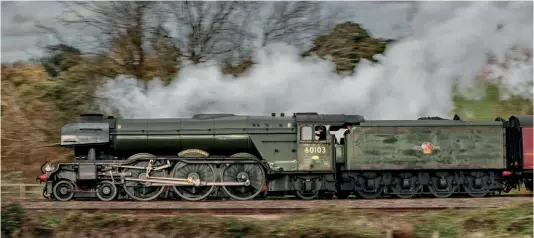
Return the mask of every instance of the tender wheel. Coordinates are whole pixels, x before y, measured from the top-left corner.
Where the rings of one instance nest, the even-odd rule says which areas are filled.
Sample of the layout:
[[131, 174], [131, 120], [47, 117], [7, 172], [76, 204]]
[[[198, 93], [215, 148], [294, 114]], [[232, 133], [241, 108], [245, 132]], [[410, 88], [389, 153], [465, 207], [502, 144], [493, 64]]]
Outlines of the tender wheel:
[[73, 182], [65, 180], [64, 180], [57, 182], [53, 189], [54, 198], [60, 201], [67, 201], [72, 199], [74, 195], [75, 184]]
[[458, 186], [457, 184], [454, 184], [454, 178], [455, 180], [454, 174], [449, 173], [445, 172], [437, 172], [436, 175], [431, 178], [431, 183], [428, 187], [430, 191], [435, 197], [440, 198], [447, 198], [451, 196], [457, 190]]
[[103, 181], [98, 184], [96, 194], [98, 198], [102, 201], [110, 201], [116, 198], [116, 197], [118, 193], [118, 189], [116, 185], [113, 182], [109, 181]]
[[252, 199], [257, 196], [262, 192], [265, 181], [265, 174], [263, 168], [258, 164], [232, 164], [224, 168], [222, 179], [222, 183], [229, 182], [245, 182], [249, 181], [249, 185], [242, 186], [238, 186], [232, 185], [222, 186], [222, 188], [227, 195], [234, 199], [239, 200], [247, 200]]
[[477, 198], [486, 196], [490, 191], [489, 184], [492, 182], [489, 174], [485, 172], [472, 172], [467, 174], [466, 175], [466, 181], [467, 183], [463, 186], [468, 195], [472, 197], [477, 197]]
[[[186, 179], [193, 182], [199, 181], [202, 182], [216, 182], [215, 169], [209, 164], [186, 164], [182, 162], [178, 162], [171, 173], [174, 178]], [[215, 186], [196, 186], [192, 184], [188, 186], [173, 186], [174, 191], [183, 199], [192, 201], [201, 200], [205, 198], [211, 194], [215, 188]]]
[[[148, 182], [129, 181], [125, 181], [123, 187], [126, 193], [135, 200], [144, 201], [152, 200], [158, 197], [165, 190], [165, 186], [159, 185], [154, 186], [154, 185]], [[149, 161], [139, 161], [131, 166], [141, 167], [144, 169], [136, 169], [128, 168], [123, 171], [127, 173], [131, 173], [131, 178], [143, 179], [147, 179], [146, 171]], [[166, 177], [166, 174], [164, 170], [155, 171], [153, 169], [150, 173], [150, 177]], [[135, 156], [146, 156], [151, 154], [142, 153], [134, 155], [127, 160], [131, 160]], [[160, 161], [156, 161], [152, 166], [153, 168], [159, 166], [163, 165]]]
[[401, 173], [394, 177], [395, 184], [391, 186], [391, 187], [397, 197], [402, 198], [408, 199], [409, 198], [413, 198], [420, 190], [422, 186], [417, 184], [418, 178], [417, 179], [417, 174], [407, 173]]

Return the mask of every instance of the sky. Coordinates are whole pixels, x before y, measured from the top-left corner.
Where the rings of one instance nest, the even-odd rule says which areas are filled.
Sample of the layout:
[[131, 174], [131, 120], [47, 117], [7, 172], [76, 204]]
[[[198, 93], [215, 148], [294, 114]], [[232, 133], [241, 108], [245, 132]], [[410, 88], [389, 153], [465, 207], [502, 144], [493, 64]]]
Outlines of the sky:
[[[38, 57], [42, 56], [42, 48], [47, 45], [57, 43], [55, 39], [52, 35], [46, 34], [35, 26], [41, 24], [47, 26], [52, 26], [58, 29], [68, 43], [76, 42], [79, 39], [87, 39], [82, 32], [61, 26], [55, 19], [63, 12], [63, 5], [58, 2], [51, 2], [37, 1], [33, 2], [1, 1], [1, 62], [6, 63]], [[341, 7], [347, 11], [345, 18], [339, 21], [352, 21], [363, 25], [363, 27], [369, 30], [373, 36], [387, 38], [398, 38], [399, 36], [406, 35], [408, 31], [407, 19], [408, 9], [411, 3], [403, 2], [384, 2], [380, 3], [362, 2], [327, 2], [327, 8], [335, 9]]]

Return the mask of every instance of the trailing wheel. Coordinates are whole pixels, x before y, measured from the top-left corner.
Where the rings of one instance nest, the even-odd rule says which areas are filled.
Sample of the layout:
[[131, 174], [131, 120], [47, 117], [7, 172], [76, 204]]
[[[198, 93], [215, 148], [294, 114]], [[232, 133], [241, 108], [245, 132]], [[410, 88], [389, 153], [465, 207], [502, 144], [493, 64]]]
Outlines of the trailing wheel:
[[359, 197], [366, 199], [375, 199], [379, 197], [383, 194], [384, 187], [385, 186], [381, 185], [382, 181], [382, 177], [377, 173], [371, 172], [366, 172], [358, 176], [357, 183], [359, 185], [360, 189], [357, 190], [356, 193]]
[[55, 184], [53, 188], [53, 192], [54, 198], [60, 201], [68, 201], [72, 199], [74, 195], [75, 184], [73, 182], [66, 180], [62, 180]]
[[109, 181], [101, 181], [97, 186], [96, 196], [102, 201], [110, 201], [116, 198], [116, 197], [118, 193], [118, 189], [116, 185], [113, 182]]
[[466, 174], [466, 182], [463, 187], [467, 194], [471, 196], [472, 197], [477, 197], [477, 198], [486, 196], [490, 191], [490, 189], [489, 185], [492, 184], [492, 180], [490, 176], [490, 173], [479, 171], [475, 171], [477, 172], [471, 172]]
[[210, 195], [214, 191], [215, 187], [214, 185], [210, 186], [199, 186], [195, 185], [195, 182], [216, 182], [215, 170], [212, 165], [208, 164], [187, 164], [182, 162], [178, 162], [171, 173], [174, 178], [186, 179], [192, 183], [188, 186], [173, 186], [175, 193], [179, 195], [182, 199], [194, 201], [203, 199]]
[[263, 168], [258, 164], [242, 164], [236, 163], [225, 166], [222, 176], [222, 182], [247, 182], [248, 180], [248, 185], [241, 186], [237, 186], [233, 185], [222, 186], [222, 188], [227, 195], [234, 199], [239, 200], [249, 200], [254, 198], [259, 195], [262, 191], [265, 183], [265, 174]]
[[[152, 200], [158, 197], [165, 190], [165, 186], [154, 186], [149, 182], [129, 181], [125, 181], [123, 187], [126, 193], [131, 197], [136, 200], [143, 201], [147, 201]], [[126, 168], [123, 172], [127, 173], [131, 173], [131, 178], [140, 179], [147, 179], [146, 169], [149, 164], [148, 159], [143, 161], [139, 161], [130, 166], [140, 167], [139, 169], [135, 168]], [[162, 170], [157, 171], [151, 170], [149, 176], [152, 177], [167, 177], [166, 172]], [[133, 159], [134, 156], [141, 157], [150, 156], [154, 155], [144, 153], [140, 153], [132, 156], [127, 160]], [[163, 164], [157, 160], [152, 166], [153, 167], [161, 166]]]
[[391, 187], [396, 196], [400, 198], [406, 198], [404, 199], [412, 198], [419, 192], [422, 186], [418, 184], [418, 181], [417, 174], [413, 174], [408, 172], [404, 173], [401, 173], [395, 176], [394, 179], [394, 183]]
[[427, 185], [430, 191], [435, 197], [440, 198], [447, 198], [451, 196], [457, 189], [458, 185], [454, 183], [455, 177], [453, 173], [443, 172], [439, 172], [432, 176], [431, 179], [431, 184]]
[[321, 196], [320, 192], [323, 186], [322, 181], [320, 178], [316, 177], [310, 177], [306, 176], [300, 177], [300, 176], [295, 178], [294, 183], [295, 194], [297, 198], [304, 200], [310, 200], [317, 199]]

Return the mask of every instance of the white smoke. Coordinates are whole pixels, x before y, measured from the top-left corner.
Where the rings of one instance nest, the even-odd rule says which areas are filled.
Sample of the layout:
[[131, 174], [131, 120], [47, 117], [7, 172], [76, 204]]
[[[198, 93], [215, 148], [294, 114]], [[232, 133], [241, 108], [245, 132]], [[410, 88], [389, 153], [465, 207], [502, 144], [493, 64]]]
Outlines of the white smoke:
[[[477, 96], [472, 91], [477, 74], [484, 70], [488, 54], [494, 55], [499, 63], [505, 62], [506, 55], [512, 48], [532, 50], [532, 2], [513, 2], [501, 3], [487, 2], [453, 3], [421, 2], [413, 21], [412, 35], [390, 46], [380, 58], [380, 64], [372, 64], [364, 60], [355, 68], [355, 74], [343, 76], [334, 73], [335, 66], [329, 61], [316, 58], [301, 58], [295, 48], [281, 44], [273, 44], [259, 50], [255, 57], [256, 65], [239, 77], [223, 75], [217, 67], [196, 65], [182, 69], [176, 79], [169, 86], [165, 86], [158, 80], [150, 81], [147, 86], [135, 79], [123, 76], [109, 81], [97, 92], [98, 96], [108, 98], [107, 102], [101, 105], [103, 110], [116, 109], [124, 117], [135, 118], [184, 117], [197, 113], [230, 113], [256, 115], [267, 115], [273, 112], [284, 112], [288, 114], [305, 111], [324, 113], [360, 114], [369, 119], [414, 119], [421, 116], [437, 116], [448, 117], [452, 109], [452, 88], [456, 87], [461, 93]], [[492, 70], [509, 94], [532, 98], [532, 58], [528, 62], [508, 60], [507, 69]]]

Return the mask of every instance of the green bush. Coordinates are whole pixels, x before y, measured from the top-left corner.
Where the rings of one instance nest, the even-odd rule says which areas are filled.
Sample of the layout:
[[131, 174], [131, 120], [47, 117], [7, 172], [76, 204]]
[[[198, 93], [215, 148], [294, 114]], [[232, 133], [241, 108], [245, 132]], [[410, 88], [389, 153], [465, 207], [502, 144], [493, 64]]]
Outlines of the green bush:
[[17, 203], [11, 203], [13, 204], [9, 204], [2, 207], [1, 220], [1, 228], [2, 236], [6, 237], [10, 237], [13, 233], [21, 228], [22, 218], [23, 220], [24, 211], [21, 205]]

